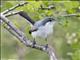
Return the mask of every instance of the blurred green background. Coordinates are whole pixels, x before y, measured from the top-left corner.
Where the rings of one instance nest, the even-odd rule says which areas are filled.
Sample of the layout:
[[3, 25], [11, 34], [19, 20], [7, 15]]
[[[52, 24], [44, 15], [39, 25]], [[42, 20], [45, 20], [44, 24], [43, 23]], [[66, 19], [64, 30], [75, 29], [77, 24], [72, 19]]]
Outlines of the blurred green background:
[[[57, 17], [58, 19], [62, 24], [60, 25], [61, 24], [56, 24], [54, 28], [54, 32], [53, 35], [48, 38], [48, 42], [47, 43], [49, 44], [55, 49], [56, 53], [57, 56], [59, 60], [80, 60], [80, 1], [27, 1], [29, 4], [24, 5], [23, 7], [19, 7], [13, 11], [18, 11], [22, 10], [28, 13], [29, 16], [35, 21], [42, 19], [48, 16]], [[5, 23], [4, 23], [2, 24], [1, 25], [1, 36], [0, 34], [1, 38], [1, 60], [49, 60], [49, 59], [48, 55], [44, 52], [34, 49], [27, 47], [23, 44], [15, 37], [5, 29], [4, 29], [3, 25], [5, 25]], [[28, 32], [30, 28], [30, 26], [26, 21], [26, 20], [18, 15], [14, 15], [14, 16], [7, 17], [16, 25], [16, 27], [19, 29], [24, 32], [27, 37], [32, 40], [32, 38], [30, 34]], [[0, 9], [1, 11], [2, 12], [7, 9], [11, 8], [11, 7], [16, 5], [17, 4], [24, 2], [26, 1], [1, 1]], [[47, 7], [51, 5], [55, 6], [55, 8], [50, 10], [44, 10], [40, 9], [41, 4], [42, 5], [45, 7]], [[65, 15], [66, 14], [79, 14], [79, 16], [62, 17], [61, 15]], [[46, 45], [46, 43], [46, 42], [41, 39], [37, 39], [40, 44], [43, 44], [45, 42]]]

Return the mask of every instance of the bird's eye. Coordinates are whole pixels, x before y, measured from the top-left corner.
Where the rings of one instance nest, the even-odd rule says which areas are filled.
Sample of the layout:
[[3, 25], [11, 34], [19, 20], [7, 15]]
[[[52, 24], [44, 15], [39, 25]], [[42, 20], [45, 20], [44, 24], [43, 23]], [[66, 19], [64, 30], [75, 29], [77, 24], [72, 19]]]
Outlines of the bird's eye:
[[30, 35], [32, 33], [30, 29], [29, 32]]
[[51, 19], [48, 21], [53, 21]]

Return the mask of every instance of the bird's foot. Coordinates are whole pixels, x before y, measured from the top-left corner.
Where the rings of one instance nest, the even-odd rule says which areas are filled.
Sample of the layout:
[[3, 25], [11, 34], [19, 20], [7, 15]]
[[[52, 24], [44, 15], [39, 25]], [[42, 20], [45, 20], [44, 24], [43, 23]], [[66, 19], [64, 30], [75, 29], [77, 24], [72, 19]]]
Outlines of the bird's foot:
[[33, 49], [34, 48], [36, 43], [35, 39], [31, 42], [33, 42], [32, 45]]
[[48, 44], [46, 44], [45, 47], [46, 51], [48, 47]]

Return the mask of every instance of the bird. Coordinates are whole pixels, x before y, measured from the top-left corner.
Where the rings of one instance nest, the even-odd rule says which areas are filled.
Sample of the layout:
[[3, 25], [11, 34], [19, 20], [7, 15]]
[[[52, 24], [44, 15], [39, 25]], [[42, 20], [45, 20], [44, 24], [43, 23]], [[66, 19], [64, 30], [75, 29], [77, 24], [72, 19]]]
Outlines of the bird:
[[[31, 27], [30, 31], [29, 29], [29, 34], [31, 34], [34, 40], [33, 46], [34, 45], [36, 44], [35, 39], [36, 38], [38, 37], [43, 38], [46, 40], [49, 35], [52, 34], [54, 29], [53, 28], [56, 22], [56, 20], [54, 18], [50, 17], [45, 17], [44, 19], [36, 21], [36, 22], [31, 19], [28, 15], [27, 13], [22, 11], [23, 12], [19, 12], [19, 15], [23, 17], [30, 23]], [[46, 46], [48, 45], [47, 43]]]

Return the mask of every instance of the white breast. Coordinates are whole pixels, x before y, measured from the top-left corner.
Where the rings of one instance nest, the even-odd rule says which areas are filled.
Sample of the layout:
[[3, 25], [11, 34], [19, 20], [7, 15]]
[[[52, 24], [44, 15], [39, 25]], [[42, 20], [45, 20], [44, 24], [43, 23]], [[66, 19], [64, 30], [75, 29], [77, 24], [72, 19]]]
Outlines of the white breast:
[[32, 33], [33, 38], [39, 37], [43, 38], [47, 38], [47, 36], [53, 33], [53, 30], [54, 22], [49, 22], [44, 25], [46, 26], [40, 26], [37, 31], [33, 32]]

